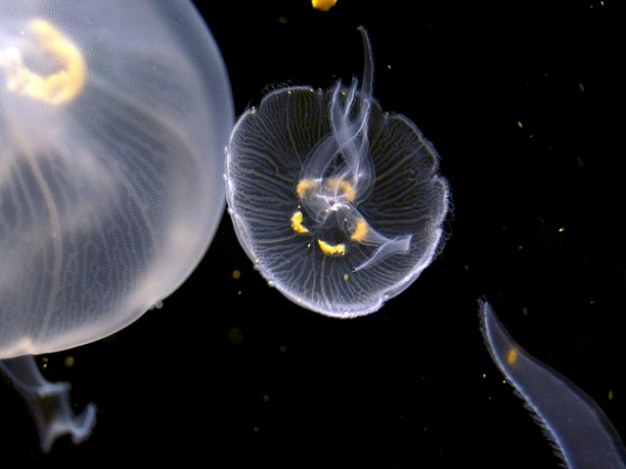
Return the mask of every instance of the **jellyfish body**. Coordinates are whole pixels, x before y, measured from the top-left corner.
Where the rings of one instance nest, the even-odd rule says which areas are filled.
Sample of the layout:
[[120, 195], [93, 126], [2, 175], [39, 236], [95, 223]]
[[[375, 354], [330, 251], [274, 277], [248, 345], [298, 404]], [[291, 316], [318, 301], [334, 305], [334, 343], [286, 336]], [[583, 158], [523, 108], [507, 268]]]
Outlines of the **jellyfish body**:
[[218, 47], [191, 2], [116, 1], [72, 2], [57, 0], [4, 2], [0, 14], [0, 240], [0, 359], [59, 351], [100, 339], [123, 328], [175, 290], [193, 270], [207, 249], [224, 209], [223, 171], [225, 147], [234, 118], [229, 81]]
[[385, 301], [406, 289], [432, 261], [441, 244], [443, 219], [447, 213], [449, 193], [446, 181], [438, 175], [438, 154], [414, 124], [402, 115], [384, 113], [372, 96], [373, 69], [370, 43], [366, 31], [361, 27], [365, 59], [362, 83], [354, 79], [350, 87], [344, 87], [340, 81], [329, 91], [316, 91], [308, 87], [289, 87], [270, 92], [259, 105], [243, 114], [233, 129], [227, 151], [226, 176], [228, 207], [240, 242], [263, 276], [289, 299], [306, 308], [332, 317], [353, 317], [371, 313], [379, 309]]
[[586, 394], [566, 378], [533, 357], [517, 344], [501, 323], [489, 303], [480, 302], [480, 318], [481, 328], [485, 342], [492, 359], [526, 404], [545, 434], [553, 444], [557, 454], [569, 468], [593, 468], [622, 469], [626, 468], [626, 452], [617, 432], [599, 406]]

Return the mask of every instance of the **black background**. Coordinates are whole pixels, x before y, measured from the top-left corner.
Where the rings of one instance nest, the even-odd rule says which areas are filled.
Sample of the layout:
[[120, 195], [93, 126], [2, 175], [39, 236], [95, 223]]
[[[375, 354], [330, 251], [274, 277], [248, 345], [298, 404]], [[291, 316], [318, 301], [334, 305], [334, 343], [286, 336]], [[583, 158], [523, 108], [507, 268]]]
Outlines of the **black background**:
[[[626, 294], [626, 247], [624, 227], [623, 139], [625, 15], [612, 0], [474, 2], [341, 0], [329, 13], [316, 12], [307, 0], [280, 0], [262, 2], [196, 2], [221, 49], [230, 75], [237, 115], [278, 85], [306, 84], [324, 88], [362, 72], [362, 50], [357, 25], [365, 25], [372, 41], [376, 71], [374, 92], [384, 109], [408, 115], [441, 154], [441, 171], [451, 183], [453, 209], [444, 226], [449, 238], [442, 253], [411, 287], [372, 316], [350, 321], [335, 320], [298, 308], [265, 283], [241, 249], [226, 214], [201, 265], [180, 289], [130, 327], [100, 342], [47, 357], [46, 377], [72, 382], [77, 408], [91, 401], [98, 405], [98, 423], [90, 440], [78, 446], [61, 439], [49, 455], [41, 455], [29, 415], [9, 386], [0, 387], [0, 467], [83, 467], [102, 464], [172, 467], [290, 467], [396, 468], [477, 466], [484, 467], [558, 467], [550, 446], [488, 357], [477, 324], [477, 299], [484, 294], [516, 340], [531, 353], [565, 375], [595, 399], [622, 435], [626, 437]], [[76, 358], [73, 367], [63, 365], [68, 354]]]

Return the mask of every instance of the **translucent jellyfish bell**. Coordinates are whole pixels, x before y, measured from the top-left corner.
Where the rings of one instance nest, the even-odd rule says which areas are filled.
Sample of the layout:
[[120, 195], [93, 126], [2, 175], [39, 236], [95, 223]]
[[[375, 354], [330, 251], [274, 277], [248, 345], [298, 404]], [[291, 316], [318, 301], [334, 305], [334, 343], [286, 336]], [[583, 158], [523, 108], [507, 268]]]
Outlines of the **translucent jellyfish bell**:
[[488, 350], [494, 362], [514, 389], [517, 395], [524, 400], [525, 405], [550, 442], [555, 453], [568, 468], [597, 468], [620, 469], [626, 468], [626, 451], [618, 433], [602, 410], [592, 398], [562, 375], [526, 352], [511, 336], [500, 321], [489, 303], [480, 301], [480, 316], [481, 330]]
[[365, 60], [362, 83], [354, 79], [349, 88], [339, 83], [329, 91], [317, 91], [308, 87], [286, 87], [267, 94], [259, 106], [244, 113], [233, 130], [227, 152], [226, 175], [229, 210], [240, 242], [263, 276], [292, 301], [311, 310], [334, 317], [352, 317], [375, 312], [388, 299], [404, 291], [433, 260], [442, 239], [442, 224], [448, 208], [449, 191], [446, 181], [438, 175], [438, 154], [414, 124], [403, 115], [384, 113], [372, 96], [373, 70], [371, 48], [366, 31], [359, 27], [363, 40]]
[[184, 281], [201, 259], [212, 238], [224, 208], [223, 153], [234, 118], [229, 81], [218, 47], [190, 1], [88, 1], [34, 0], [3, 3], [0, 13], [0, 254], [0, 358], [55, 352], [97, 340], [128, 325], [172, 292]]

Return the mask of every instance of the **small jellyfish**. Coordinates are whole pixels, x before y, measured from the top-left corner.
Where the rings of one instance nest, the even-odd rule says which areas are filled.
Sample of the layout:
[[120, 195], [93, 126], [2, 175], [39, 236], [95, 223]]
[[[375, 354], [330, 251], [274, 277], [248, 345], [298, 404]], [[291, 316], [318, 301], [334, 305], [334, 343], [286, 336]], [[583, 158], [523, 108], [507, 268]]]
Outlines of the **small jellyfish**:
[[586, 394], [566, 378], [533, 357], [517, 344], [500, 322], [489, 303], [480, 302], [480, 316], [481, 328], [485, 342], [492, 359], [523, 400], [548, 438], [552, 442], [557, 454], [569, 468], [626, 469], [626, 453], [617, 432], [599, 406]]
[[346, 318], [369, 314], [378, 310], [386, 300], [404, 291], [432, 261], [441, 245], [443, 221], [448, 208], [449, 192], [447, 182], [438, 173], [438, 154], [414, 124], [405, 115], [384, 113], [372, 95], [373, 71], [371, 47], [366, 31], [360, 27], [365, 57], [362, 84], [355, 78], [348, 88], [339, 81], [331, 90], [323, 91], [301, 86], [278, 89], [265, 96], [258, 107], [246, 110], [234, 127], [227, 150], [226, 175], [226, 193], [229, 209], [239, 241], [262, 275], [288, 298], [299, 305], [328, 316]]
[[[65, 385], [46, 385], [30, 355], [55, 352], [98, 340], [128, 325], [175, 290], [195, 268], [208, 247], [223, 212], [225, 200], [223, 183], [224, 151], [234, 119], [231, 92], [226, 70], [215, 41], [190, 1], [74, 2], [50, 0], [3, 2], [0, 14], [0, 242], [0, 359], [11, 359], [2, 366], [19, 391], [42, 398], [64, 395]], [[39, 420], [50, 433], [63, 426]], [[75, 426], [77, 439], [83, 435], [79, 416]], [[52, 443], [49, 436], [41, 437], [44, 450]]]

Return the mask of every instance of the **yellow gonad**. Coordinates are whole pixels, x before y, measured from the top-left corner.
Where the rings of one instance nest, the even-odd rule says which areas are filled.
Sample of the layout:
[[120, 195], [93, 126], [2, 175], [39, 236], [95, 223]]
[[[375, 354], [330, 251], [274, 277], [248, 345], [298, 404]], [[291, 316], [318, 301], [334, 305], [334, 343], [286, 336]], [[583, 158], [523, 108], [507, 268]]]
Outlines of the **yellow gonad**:
[[318, 238], [317, 242], [323, 254], [331, 256], [344, 256], [346, 253], [346, 249], [343, 243], [332, 245]]
[[311, 179], [303, 179], [298, 182], [296, 188], [296, 192], [299, 198], [303, 199], [309, 190], [317, 189], [319, 187], [319, 183], [315, 180]]
[[313, 8], [324, 12], [330, 10], [337, 2], [337, 0], [312, 0], [312, 4]]
[[369, 227], [367, 223], [362, 217], [357, 219], [356, 225], [352, 234], [349, 238], [353, 241], [359, 242], [363, 242], [369, 232]]
[[301, 234], [305, 234], [309, 232], [309, 231], [302, 223], [303, 219], [303, 215], [301, 211], [297, 211], [292, 215], [291, 219], [291, 223], [292, 229], [296, 232]]
[[518, 353], [516, 349], [516, 348], [511, 347], [513, 348], [510, 348], [507, 354], [507, 361], [508, 365], [514, 365], [516, 362], [518, 357]]
[[354, 202], [356, 195], [356, 191], [351, 183], [342, 179], [338, 178], [331, 178], [326, 181], [326, 185], [328, 189], [334, 192], [339, 192], [340, 190], [342, 194], [348, 202]]
[[12, 92], [54, 105], [62, 104], [72, 100], [82, 91], [85, 80], [85, 62], [82, 54], [78, 47], [68, 38], [51, 24], [44, 20], [38, 19], [30, 22], [29, 26], [31, 31], [36, 35], [39, 42], [44, 51], [54, 56], [61, 65], [62, 69], [47, 76], [42, 76], [29, 69], [24, 63], [20, 52], [15, 49], [0, 52], [0, 65], [6, 69], [7, 75], [7, 88]]

